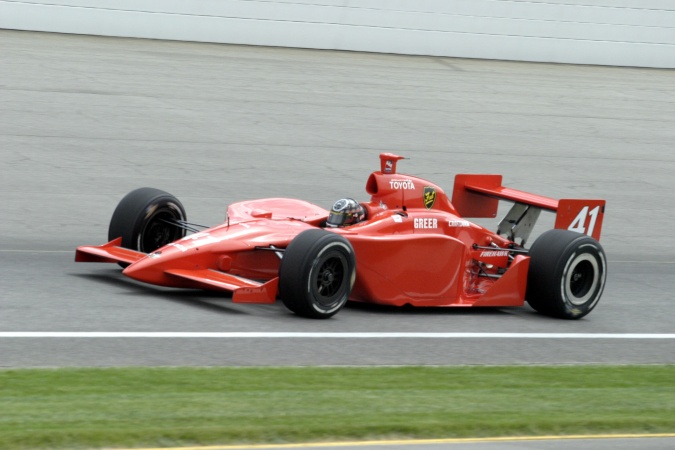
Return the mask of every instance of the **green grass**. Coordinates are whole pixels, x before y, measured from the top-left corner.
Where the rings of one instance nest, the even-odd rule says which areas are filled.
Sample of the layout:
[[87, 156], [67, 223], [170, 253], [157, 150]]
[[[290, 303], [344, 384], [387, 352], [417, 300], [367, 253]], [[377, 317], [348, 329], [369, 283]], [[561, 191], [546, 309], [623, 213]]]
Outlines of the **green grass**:
[[0, 449], [45, 448], [72, 448], [205, 445], [243, 443], [274, 443], [387, 438], [431, 438], [612, 433], [675, 433], [675, 366], [589, 366], [529, 367], [396, 367], [374, 368], [152, 368], [0, 370]]

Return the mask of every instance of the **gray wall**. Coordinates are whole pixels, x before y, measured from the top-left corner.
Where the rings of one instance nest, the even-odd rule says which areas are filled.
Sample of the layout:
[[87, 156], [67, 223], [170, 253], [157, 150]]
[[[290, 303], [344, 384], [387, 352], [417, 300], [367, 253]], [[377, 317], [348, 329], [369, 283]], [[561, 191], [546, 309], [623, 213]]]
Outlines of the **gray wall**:
[[0, 0], [0, 28], [83, 34], [259, 45], [495, 59], [588, 64], [675, 68], [675, 0], [259, 0]]

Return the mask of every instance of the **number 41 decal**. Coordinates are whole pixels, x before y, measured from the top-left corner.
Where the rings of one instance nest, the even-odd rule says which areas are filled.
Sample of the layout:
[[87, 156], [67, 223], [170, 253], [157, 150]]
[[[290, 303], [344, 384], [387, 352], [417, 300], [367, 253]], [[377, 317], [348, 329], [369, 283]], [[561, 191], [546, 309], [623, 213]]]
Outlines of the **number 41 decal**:
[[[585, 205], [576, 217], [572, 222], [568, 228], [568, 230], [589, 235], [593, 235], [599, 211], [600, 213], [600, 206], [597, 206], [589, 211], [589, 207]], [[590, 221], [587, 228], [586, 223], [588, 217], [590, 217]]]
[[564, 229], [589, 235], [599, 241], [605, 209], [605, 200], [575, 199], [561, 199], [558, 203], [556, 218], [555, 228]]

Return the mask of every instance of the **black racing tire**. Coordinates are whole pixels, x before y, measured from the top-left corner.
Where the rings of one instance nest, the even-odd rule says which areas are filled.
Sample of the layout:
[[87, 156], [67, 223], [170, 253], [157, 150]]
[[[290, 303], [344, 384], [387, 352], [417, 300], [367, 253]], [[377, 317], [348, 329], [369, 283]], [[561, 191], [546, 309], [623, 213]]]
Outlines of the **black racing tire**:
[[176, 197], [162, 190], [144, 187], [130, 192], [120, 201], [111, 218], [108, 235], [109, 240], [122, 237], [122, 247], [145, 253], [150, 253], [161, 247], [185, 236], [185, 229], [170, 223], [177, 220], [186, 221], [186, 215], [184, 207]]
[[302, 232], [295, 237], [284, 252], [279, 271], [279, 292], [284, 305], [297, 315], [309, 318], [324, 319], [331, 317], [341, 310], [348, 300], [356, 278], [356, 264], [354, 251], [348, 240], [340, 235], [320, 229], [310, 229]]
[[536, 311], [549, 316], [567, 319], [579, 319], [591, 312], [596, 306], [604, 290], [607, 274], [607, 265], [604, 250], [598, 241], [586, 235], [562, 229], [553, 229], [542, 234], [533, 244], [529, 251], [530, 261], [526, 294], [526, 300]]

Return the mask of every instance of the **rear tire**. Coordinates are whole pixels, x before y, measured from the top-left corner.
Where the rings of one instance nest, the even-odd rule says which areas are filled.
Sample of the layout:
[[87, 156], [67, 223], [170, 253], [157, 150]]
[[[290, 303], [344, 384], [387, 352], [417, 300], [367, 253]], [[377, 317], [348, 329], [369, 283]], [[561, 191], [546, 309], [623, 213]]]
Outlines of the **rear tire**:
[[602, 246], [594, 239], [586, 235], [566, 230], [554, 229], [543, 233], [534, 243], [529, 251], [530, 261], [526, 299], [533, 308], [542, 314], [565, 319], [578, 319], [590, 313], [596, 306], [604, 289], [607, 273], [606, 257]]
[[279, 292], [284, 304], [288, 309], [301, 316], [310, 318], [325, 319], [335, 315], [348, 301], [356, 276], [354, 251], [348, 240], [337, 234], [318, 229], [310, 229], [302, 232], [292, 240], [284, 253], [279, 272]]
[[164, 191], [148, 187], [137, 189], [127, 194], [119, 203], [112, 216], [109, 228], [108, 239], [111, 240], [122, 237], [122, 247], [145, 253], [150, 253], [172, 242], [181, 238], [185, 235], [185, 229], [170, 223], [176, 221], [186, 221], [186, 215], [183, 205], [176, 197]]

